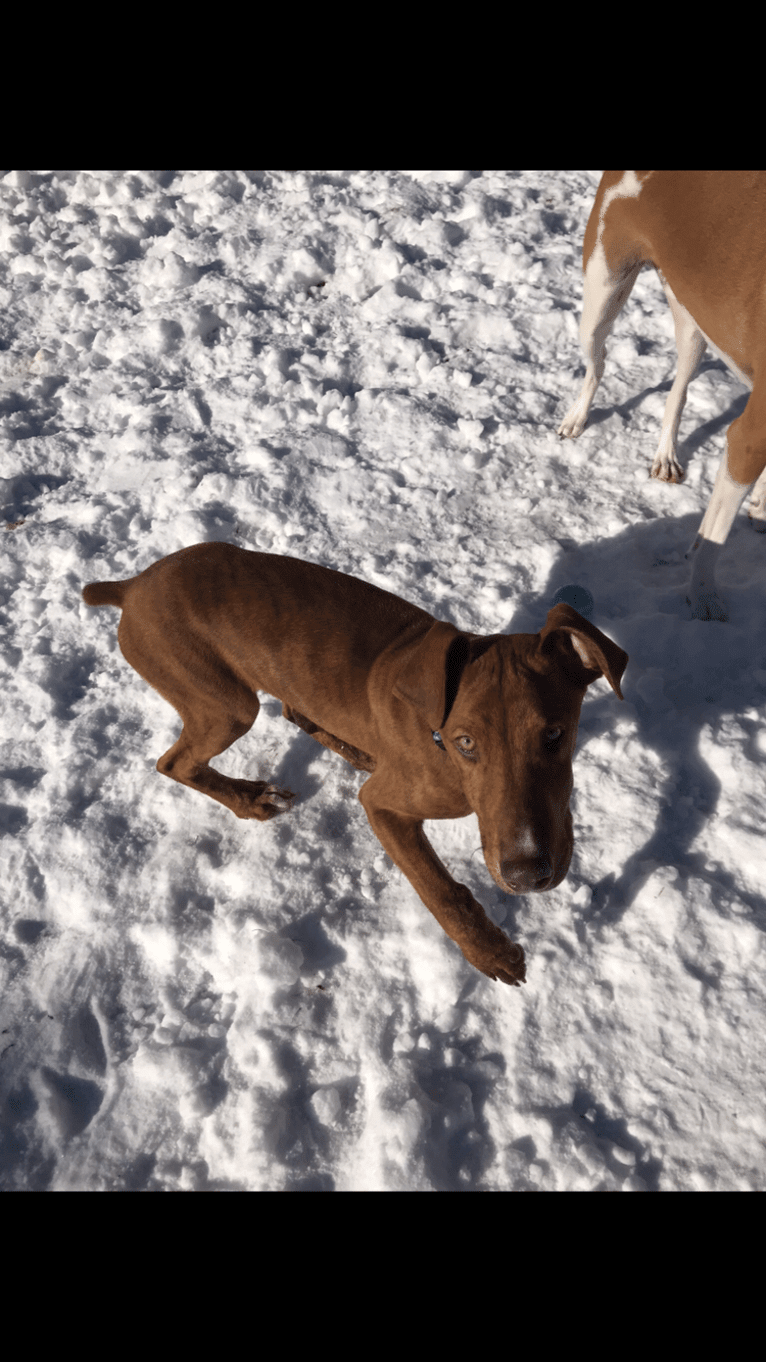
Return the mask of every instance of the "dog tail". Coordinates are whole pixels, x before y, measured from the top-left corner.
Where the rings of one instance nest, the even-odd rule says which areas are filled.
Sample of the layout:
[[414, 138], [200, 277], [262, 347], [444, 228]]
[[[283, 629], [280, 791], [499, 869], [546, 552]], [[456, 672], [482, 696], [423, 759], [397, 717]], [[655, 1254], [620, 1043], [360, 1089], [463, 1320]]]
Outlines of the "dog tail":
[[129, 583], [122, 581], [106, 581], [102, 582], [91, 583], [85, 586], [82, 593], [85, 602], [90, 606], [112, 605], [122, 607], [126, 588]]

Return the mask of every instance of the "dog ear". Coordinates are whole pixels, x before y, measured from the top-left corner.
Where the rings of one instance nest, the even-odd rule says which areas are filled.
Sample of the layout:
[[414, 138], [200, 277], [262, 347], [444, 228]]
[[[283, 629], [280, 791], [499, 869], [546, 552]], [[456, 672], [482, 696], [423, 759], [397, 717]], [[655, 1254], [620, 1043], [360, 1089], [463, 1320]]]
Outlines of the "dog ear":
[[572, 607], [564, 603], [559, 603], [548, 612], [546, 623], [540, 633], [540, 650], [546, 653], [559, 646], [562, 634], [568, 635], [576, 658], [572, 658], [570, 649], [568, 654], [578, 673], [577, 683], [585, 687], [602, 675], [606, 678], [619, 698], [623, 699], [620, 682], [628, 661], [628, 655], [589, 621], [584, 618]]
[[436, 621], [416, 646], [411, 649], [396, 678], [393, 688], [394, 695], [410, 704], [425, 716], [432, 730], [437, 731], [441, 728], [453, 704], [463, 667], [468, 655], [468, 638], [449, 623]]

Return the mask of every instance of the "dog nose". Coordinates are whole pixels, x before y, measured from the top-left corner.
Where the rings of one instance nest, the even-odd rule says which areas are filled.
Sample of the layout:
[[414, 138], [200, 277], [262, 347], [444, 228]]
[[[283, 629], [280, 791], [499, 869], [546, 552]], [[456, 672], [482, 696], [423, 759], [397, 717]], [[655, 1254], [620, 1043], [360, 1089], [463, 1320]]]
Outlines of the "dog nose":
[[501, 865], [502, 879], [517, 893], [542, 892], [548, 887], [553, 877], [553, 868], [548, 856], [539, 856], [535, 858], [511, 859], [503, 861]]

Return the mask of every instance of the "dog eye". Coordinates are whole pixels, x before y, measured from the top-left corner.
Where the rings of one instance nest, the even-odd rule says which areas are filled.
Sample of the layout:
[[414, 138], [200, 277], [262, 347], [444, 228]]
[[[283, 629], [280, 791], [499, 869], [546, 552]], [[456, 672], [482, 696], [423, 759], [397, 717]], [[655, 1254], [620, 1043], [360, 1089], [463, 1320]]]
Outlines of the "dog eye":
[[465, 755], [472, 755], [475, 749], [475, 742], [469, 735], [461, 735], [456, 741], [456, 745], [459, 751]]

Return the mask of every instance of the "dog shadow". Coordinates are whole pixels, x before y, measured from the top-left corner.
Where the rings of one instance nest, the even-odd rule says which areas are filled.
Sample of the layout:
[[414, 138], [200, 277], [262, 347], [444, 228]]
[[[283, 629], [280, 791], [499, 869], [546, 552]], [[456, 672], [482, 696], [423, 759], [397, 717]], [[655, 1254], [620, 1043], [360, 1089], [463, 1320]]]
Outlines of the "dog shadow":
[[[654, 823], [642, 845], [627, 858], [619, 872], [604, 876], [593, 887], [592, 912], [603, 920], [621, 919], [658, 863], [675, 867], [684, 882], [694, 877], [709, 883], [713, 901], [722, 904], [733, 897], [750, 909], [755, 920], [766, 930], [766, 897], [747, 889], [721, 864], [712, 865], [704, 850], [704, 832], [717, 807], [723, 786], [700, 751], [703, 732], [711, 730], [714, 741], [732, 718], [749, 736], [745, 749], [748, 760], [763, 766], [766, 756], [757, 743], [766, 691], [766, 593], [762, 590], [766, 537], [755, 532], [742, 514], [737, 518], [720, 561], [717, 580], [729, 607], [729, 622], [691, 620], [686, 595], [691, 566], [683, 558], [698, 529], [698, 516], [662, 519], [631, 527], [614, 537], [579, 546], [564, 540], [542, 596], [521, 602], [509, 624], [509, 633], [540, 629], [557, 589], [571, 582], [587, 587], [594, 598], [593, 622], [628, 652], [630, 658], [622, 685], [628, 714], [634, 716], [641, 742], [656, 753], [658, 772]], [[618, 722], [622, 707], [599, 685], [584, 700], [577, 751]]]

